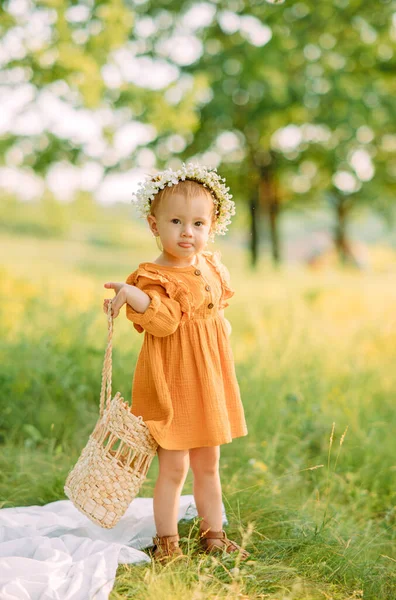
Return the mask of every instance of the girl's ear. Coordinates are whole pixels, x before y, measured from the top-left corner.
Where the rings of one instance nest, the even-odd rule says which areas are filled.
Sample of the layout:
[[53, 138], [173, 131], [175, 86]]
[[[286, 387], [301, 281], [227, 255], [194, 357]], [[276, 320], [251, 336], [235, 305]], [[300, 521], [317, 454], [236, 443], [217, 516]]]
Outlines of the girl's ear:
[[147, 221], [152, 232], [154, 233], [158, 233], [156, 221], [156, 219], [154, 215], [148, 215], [147, 217]]

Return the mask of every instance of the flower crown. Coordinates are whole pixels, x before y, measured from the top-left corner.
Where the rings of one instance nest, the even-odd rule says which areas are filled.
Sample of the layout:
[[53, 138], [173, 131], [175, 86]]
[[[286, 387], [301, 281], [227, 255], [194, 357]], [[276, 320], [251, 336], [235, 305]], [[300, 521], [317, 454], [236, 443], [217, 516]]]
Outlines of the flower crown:
[[231, 221], [231, 216], [235, 214], [235, 202], [231, 200], [232, 195], [227, 193], [230, 188], [224, 185], [225, 179], [218, 176], [216, 167], [210, 170], [206, 167], [191, 162], [186, 164], [182, 162], [182, 166], [179, 170], [173, 171], [170, 167], [154, 176], [149, 176], [144, 182], [140, 182], [137, 192], [133, 196], [133, 201], [144, 219], [150, 214], [151, 202], [156, 194], [166, 186], [176, 185], [179, 181], [190, 180], [200, 183], [210, 191], [216, 208], [215, 213], [217, 217], [212, 232], [211, 237], [213, 240], [213, 234], [225, 235], [227, 230], [227, 226]]

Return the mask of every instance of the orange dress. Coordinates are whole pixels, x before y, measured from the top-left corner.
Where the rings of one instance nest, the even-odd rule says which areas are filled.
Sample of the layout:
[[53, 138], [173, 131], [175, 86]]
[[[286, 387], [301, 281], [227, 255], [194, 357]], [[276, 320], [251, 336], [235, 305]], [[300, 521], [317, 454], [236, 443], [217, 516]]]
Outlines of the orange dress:
[[196, 256], [196, 264], [185, 267], [165, 266], [150, 262], [140, 263], [137, 269], [127, 277], [126, 283], [136, 286], [150, 296], [151, 302], [144, 313], [137, 312], [126, 303], [126, 315], [139, 333], [146, 332], [133, 377], [131, 412], [137, 416], [141, 415], [154, 438], [162, 448], [176, 450], [207, 446], [215, 446], [231, 442], [233, 438], [244, 436], [248, 433], [237, 380], [226, 320], [219, 314], [219, 310], [228, 306], [227, 300], [236, 293], [231, 289], [229, 271], [221, 261], [221, 252], [204, 251]]

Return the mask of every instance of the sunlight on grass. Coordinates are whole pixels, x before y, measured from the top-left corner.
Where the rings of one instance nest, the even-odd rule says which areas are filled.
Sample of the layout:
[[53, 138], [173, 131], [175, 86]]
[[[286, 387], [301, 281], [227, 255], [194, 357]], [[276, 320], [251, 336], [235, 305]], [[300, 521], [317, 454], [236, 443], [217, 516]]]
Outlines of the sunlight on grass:
[[[363, 598], [392, 600], [395, 566], [395, 534], [394, 391], [396, 387], [396, 286], [388, 269], [365, 272], [331, 269], [318, 272], [286, 267], [276, 272], [264, 261], [255, 273], [246, 269], [246, 256], [225, 243], [220, 247], [236, 293], [225, 312], [232, 325], [231, 343], [250, 434], [222, 447], [221, 472], [224, 503], [229, 521], [228, 536], [240, 542], [244, 535], [252, 559], [238, 565], [234, 556], [220, 560], [196, 554], [192, 540], [196, 531], [191, 523], [180, 524], [183, 548], [190, 556], [187, 566], [120, 566], [111, 599], [134, 597], [144, 600], [267, 598], [273, 600], [356, 599]], [[150, 241], [133, 250], [72, 241], [17, 239], [4, 237], [3, 253], [7, 258], [0, 271], [0, 356], [1, 408], [0, 502], [4, 507], [48, 502], [64, 498], [63, 485], [67, 473], [83, 446], [98, 416], [100, 376], [107, 335], [106, 318], [102, 311], [102, 299], [114, 295], [103, 288], [104, 281], [124, 281], [141, 261], [153, 259], [158, 253]], [[142, 340], [122, 311], [115, 323], [113, 343], [113, 392], [120, 390], [129, 401], [134, 367]], [[158, 465], [154, 459], [141, 495], [152, 496]], [[192, 476], [189, 472], [183, 493], [192, 493]]]

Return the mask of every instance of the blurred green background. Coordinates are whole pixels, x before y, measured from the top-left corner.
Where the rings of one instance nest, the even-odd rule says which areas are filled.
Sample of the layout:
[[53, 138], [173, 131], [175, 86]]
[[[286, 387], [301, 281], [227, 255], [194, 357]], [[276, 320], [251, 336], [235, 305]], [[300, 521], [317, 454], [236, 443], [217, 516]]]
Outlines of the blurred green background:
[[[396, 257], [395, 200], [396, 162], [395, 102], [396, 88], [396, 1], [281, 2], [232, 0], [228, 2], [122, 1], [87, 2], [14, 0], [0, 4], [0, 145], [0, 507], [42, 504], [64, 498], [63, 485], [98, 417], [100, 377], [108, 329], [102, 307], [105, 281], [124, 281], [141, 261], [153, 260], [159, 253], [146, 222], [139, 218], [131, 200], [139, 179], [166, 166], [177, 168], [189, 160], [216, 167], [231, 189], [237, 212], [226, 234], [208, 248], [221, 250], [236, 292], [225, 315], [233, 325], [231, 341], [250, 434], [222, 447], [221, 476], [231, 538], [248, 532], [252, 561], [233, 571], [217, 563], [192, 561], [187, 569], [158, 572], [152, 567], [119, 567], [112, 598], [172, 598], [366, 599], [395, 599], [395, 445]], [[129, 399], [133, 372], [142, 339], [121, 313], [114, 330], [113, 387]], [[155, 459], [141, 494], [152, 496], [158, 466]], [[180, 525], [186, 545], [192, 523]], [[190, 472], [183, 493], [193, 493]]]

